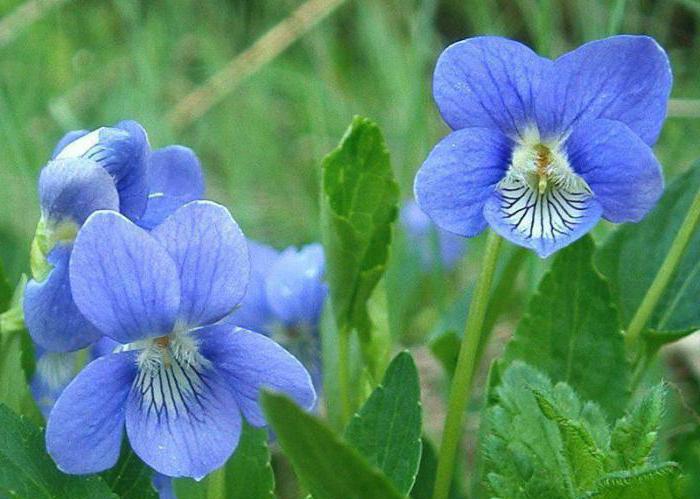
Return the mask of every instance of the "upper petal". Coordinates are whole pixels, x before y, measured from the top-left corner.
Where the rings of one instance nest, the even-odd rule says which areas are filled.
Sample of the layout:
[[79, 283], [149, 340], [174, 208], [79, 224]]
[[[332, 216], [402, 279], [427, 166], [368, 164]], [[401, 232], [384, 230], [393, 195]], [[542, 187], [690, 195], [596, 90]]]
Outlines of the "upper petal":
[[218, 325], [202, 329], [199, 333], [201, 353], [208, 358], [225, 379], [233, 392], [240, 408], [249, 423], [256, 426], [265, 426], [265, 420], [259, 402], [261, 388], [269, 388], [287, 395], [293, 399], [304, 409], [312, 409], [316, 399], [315, 391], [308, 372], [300, 362], [276, 343], [265, 336], [228, 325]]
[[172, 362], [149, 369], [141, 369], [128, 398], [126, 421], [127, 432], [131, 446], [139, 457], [157, 472], [173, 477], [185, 476], [199, 479], [224, 464], [237, 446], [241, 428], [241, 417], [235, 398], [218, 372], [210, 366], [181, 363], [173, 355]]
[[175, 264], [164, 248], [146, 232], [116, 212], [100, 211], [90, 217], [80, 231], [75, 243], [70, 263], [70, 281], [74, 299], [80, 311], [104, 334], [123, 344], [149, 336], [160, 336], [172, 331], [180, 303], [180, 286]]
[[58, 244], [48, 256], [48, 262], [53, 267], [43, 281], [39, 282], [33, 279], [28, 280], [24, 293], [23, 307], [26, 326], [33, 340], [42, 347], [50, 351], [61, 352], [78, 350], [97, 340], [102, 335], [80, 312], [74, 302], [69, 279], [69, 263], [72, 245]]
[[467, 128], [451, 133], [436, 145], [416, 175], [414, 187], [416, 199], [422, 210], [438, 225], [448, 231], [468, 237], [476, 236], [487, 226], [483, 215], [483, 206], [494, 190], [495, 185], [503, 178], [508, 167], [512, 148], [511, 140], [497, 130], [489, 128]]
[[671, 67], [666, 53], [652, 38], [645, 36], [620, 35], [587, 43], [573, 51], [563, 55], [554, 62], [552, 77], [548, 78], [542, 89], [538, 111], [538, 123], [542, 132], [546, 134], [565, 132], [578, 123], [598, 118], [605, 118], [623, 122], [647, 144], [652, 145], [656, 142], [666, 115], [667, 103], [672, 84]]
[[218, 321], [232, 311], [244, 295], [249, 277], [250, 267], [247, 244], [242, 232], [226, 208], [213, 202], [205, 201], [194, 201], [179, 209], [152, 232], [153, 237], [162, 244], [176, 264], [181, 285], [181, 298], [178, 318], [190, 326], [205, 325]]
[[603, 217], [615, 223], [640, 221], [662, 196], [664, 184], [661, 168], [650, 147], [622, 122], [600, 119], [577, 125], [566, 142], [566, 150], [573, 168], [586, 180], [603, 209]]
[[153, 152], [149, 155], [148, 162], [149, 196], [146, 211], [138, 222], [143, 228], [151, 229], [158, 225], [178, 208], [188, 202], [203, 198], [205, 189], [203, 176], [199, 160], [193, 151], [186, 147], [178, 145], [172, 145]]
[[433, 94], [443, 119], [454, 130], [470, 127], [480, 127], [495, 128], [510, 136], [519, 134], [534, 118], [534, 107], [539, 87], [552, 62], [539, 56], [523, 44], [501, 37], [485, 36], [463, 40], [448, 47], [441, 55], [436, 65], [433, 82]]
[[55, 159], [67, 145], [88, 134], [91, 131], [82, 129], [80, 130], [75, 130], [67, 132], [58, 142], [54, 148], [52, 152], [51, 159]]
[[41, 172], [39, 180], [39, 194], [42, 213], [46, 219], [55, 223], [68, 219], [79, 225], [83, 223], [89, 215], [98, 210], [104, 209], [119, 210], [119, 199], [114, 182], [110, 175], [96, 163], [89, 159], [75, 158], [51, 161]]
[[103, 127], [81, 136], [66, 145], [55, 155], [55, 159], [86, 157], [95, 161], [107, 171], [113, 178], [119, 194], [121, 212], [131, 219], [138, 219], [143, 213], [146, 207], [148, 192], [146, 158], [149, 148], [147, 137], [145, 131], [138, 123], [131, 121], [119, 122], [115, 127]]
[[66, 388], [58, 399], [49, 417], [46, 430], [46, 443], [48, 452], [63, 472], [74, 474], [95, 473], [112, 467], [118, 460], [122, 437], [127, 397], [136, 373], [135, 352], [125, 352], [102, 357], [88, 364]]

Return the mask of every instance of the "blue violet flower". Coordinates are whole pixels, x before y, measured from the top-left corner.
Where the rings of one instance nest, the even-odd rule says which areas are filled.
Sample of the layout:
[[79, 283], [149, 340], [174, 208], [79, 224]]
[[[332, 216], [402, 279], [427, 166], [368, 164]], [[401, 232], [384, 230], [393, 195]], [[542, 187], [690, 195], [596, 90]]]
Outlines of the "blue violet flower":
[[88, 364], [60, 395], [49, 417], [46, 432], [47, 450], [62, 471], [75, 474], [95, 473], [113, 466], [117, 462], [124, 429], [135, 453], [161, 475], [200, 478], [223, 465], [238, 445], [243, 416], [253, 427], [266, 424], [257, 398], [263, 386], [287, 394], [305, 409], [312, 409], [316, 396], [308, 371], [290, 354], [266, 336], [220, 323], [243, 298], [249, 276], [249, 260], [246, 240], [226, 208], [208, 201], [195, 201], [184, 205], [149, 233], [115, 211], [98, 211], [89, 217], [76, 238], [70, 263], [70, 283], [75, 301], [81, 313], [105, 335], [124, 345], [121, 351], [103, 356]]
[[442, 228], [469, 238], [490, 227], [502, 236], [545, 257], [585, 235], [602, 218], [616, 223], [640, 221], [655, 204], [663, 192], [662, 170], [651, 149], [658, 137], [664, 120], [673, 77], [666, 53], [651, 37], [623, 35], [590, 42], [554, 60], [545, 59], [518, 42], [498, 37], [476, 37], [453, 44], [441, 54], [434, 72], [433, 94], [444, 121], [454, 130], [433, 149], [415, 178], [415, 196], [421, 208]]

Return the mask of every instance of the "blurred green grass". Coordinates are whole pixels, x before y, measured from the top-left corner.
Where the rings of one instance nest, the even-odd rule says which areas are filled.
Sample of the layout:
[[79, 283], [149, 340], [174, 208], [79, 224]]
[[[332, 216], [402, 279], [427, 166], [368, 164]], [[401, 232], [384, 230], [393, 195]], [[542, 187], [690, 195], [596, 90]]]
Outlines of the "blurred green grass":
[[[33, 2], [5, 0], [0, 2], [0, 256], [14, 279], [27, 268], [28, 250], [38, 216], [35, 182], [56, 141], [65, 131], [76, 128], [91, 128], [130, 117], [144, 123], [154, 148], [177, 142], [194, 148], [207, 170], [208, 196], [227, 205], [249, 236], [280, 246], [305, 242], [318, 238], [317, 176], [320, 159], [338, 140], [354, 114], [368, 115], [381, 125], [386, 135], [404, 198], [412, 194], [412, 177], [434, 142], [446, 132], [430, 98], [430, 77], [433, 64], [444, 44], [475, 34], [502, 34], [525, 42], [552, 57], [585, 41], [615, 33], [645, 33], [655, 36], [671, 55], [675, 75], [674, 98], [700, 98], [700, 48], [697, 35], [700, 4], [697, 0], [667, 1], [636, 0], [495, 0], [349, 0], [282, 54], [236, 86], [219, 104], [185, 128], [175, 129], [164, 119], [174, 106], [303, 2], [296, 0], [202, 0], [198, 1], [74, 0]], [[697, 156], [700, 119], [671, 118], [656, 149], [669, 176], [688, 167]], [[39, 19], [6, 27], [30, 6], [44, 13]]]

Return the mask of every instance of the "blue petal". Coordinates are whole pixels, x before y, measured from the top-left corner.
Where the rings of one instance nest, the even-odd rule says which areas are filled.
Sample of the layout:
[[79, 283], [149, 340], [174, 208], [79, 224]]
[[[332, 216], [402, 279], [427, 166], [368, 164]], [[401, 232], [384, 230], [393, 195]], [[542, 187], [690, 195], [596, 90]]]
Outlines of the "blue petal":
[[33, 340], [39, 345], [48, 350], [56, 352], [74, 351], [83, 348], [98, 339], [102, 335], [80, 312], [74, 302], [69, 279], [69, 262], [71, 255], [71, 245], [58, 244], [48, 256], [48, 261], [53, 267], [44, 281], [38, 282], [32, 279], [28, 281], [24, 294], [23, 307], [26, 326]]
[[70, 280], [74, 299], [80, 311], [104, 334], [121, 343], [127, 343], [150, 336], [160, 336], [172, 331], [180, 303], [180, 289], [175, 264], [164, 248], [146, 232], [118, 213], [100, 210], [90, 217], [80, 231], [75, 243], [70, 263]]
[[406, 231], [411, 250], [416, 252], [423, 269], [427, 271], [432, 270], [436, 264], [436, 256], [439, 256], [441, 265], [446, 269], [452, 269], [464, 255], [466, 247], [466, 242], [464, 238], [439, 228], [430, 219], [414, 200], [410, 200], [405, 203], [401, 210], [400, 217], [401, 223]]
[[517, 135], [530, 123], [534, 121], [537, 92], [552, 62], [535, 54], [531, 49], [515, 41], [499, 37], [487, 36], [467, 39], [449, 46], [441, 55], [436, 66], [433, 82], [433, 95], [443, 118], [453, 130], [471, 127], [497, 128], [509, 136]]
[[[516, 244], [533, 250], [542, 258], [546, 258], [556, 251], [572, 243], [586, 234], [598, 223], [602, 213], [602, 207], [595, 197], [588, 199], [580, 213], [571, 230], [565, 234], [560, 234], [555, 238], [532, 237], [516, 230], [512, 222], [506, 219], [501, 208], [503, 201], [500, 193], [496, 192], [487, 202], [484, 208], [484, 215], [490, 226], [501, 236]], [[532, 217], [533, 223], [548, 223], [541, 218], [537, 216], [537, 210]], [[539, 213], [543, 213], [542, 209]]]
[[325, 260], [322, 246], [318, 243], [308, 245], [299, 250], [293, 247], [286, 248], [275, 261], [266, 280], [266, 288], [267, 300], [274, 313], [288, 326], [316, 326], [319, 320], [328, 291], [328, 287], [323, 280], [325, 269]]
[[208, 358], [225, 379], [236, 398], [238, 405], [248, 422], [256, 427], [266, 425], [262, 410], [259, 404], [259, 396], [262, 388], [272, 389], [291, 397], [303, 408], [309, 410], [314, 406], [316, 395], [308, 372], [300, 362], [276, 343], [267, 337], [246, 330], [225, 325], [218, 325], [202, 329], [199, 333], [201, 354]]
[[92, 360], [115, 352], [122, 345], [114, 340], [107, 336], [102, 336], [98, 341], [94, 343], [90, 346], [89, 355]]
[[114, 128], [106, 127], [100, 128], [80, 137], [66, 145], [54, 158], [58, 159], [84, 157], [94, 160], [108, 172], [114, 179], [119, 195], [121, 213], [133, 220], [138, 219], [143, 213], [146, 207], [148, 190], [146, 159], [149, 148], [147, 137], [142, 127], [133, 121], [127, 121], [117, 124]]
[[467, 128], [449, 134], [434, 148], [416, 175], [414, 187], [416, 200], [423, 211], [439, 226], [446, 230], [467, 237], [477, 236], [487, 225], [483, 215], [483, 206], [494, 191], [494, 187], [505, 175], [510, 159], [512, 144], [508, 138], [497, 130], [485, 128]]
[[39, 194], [42, 213], [46, 219], [55, 223], [68, 219], [80, 226], [92, 212], [103, 209], [119, 210], [119, 198], [111, 176], [93, 161], [88, 159], [64, 159], [50, 162], [41, 172], [39, 180]]
[[118, 459], [122, 437], [127, 397], [136, 374], [136, 352], [125, 352], [99, 358], [86, 366], [61, 394], [49, 417], [46, 430], [46, 444], [48, 452], [62, 471], [73, 474], [95, 473], [112, 467]]
[[163, 364], [151, 375], [146, 370], [140, 373], [128, 397], [126, 419], [127, 432], [131, 446], [140, 458], [157, 472], [173, 477], [185, 476], [200, 479], [225, 463], [237, 446], [241, 428], [241, 416], [235, 398], [222, 377], [215, 368], [171, 362], [167, 367]]
[[170, 477], [154, 471], [152, 478], [152, 482], [153, 486], [158, 493], [159, 499], [177, 499], [174, 491], [173, 484], [173, 479]]
[[161, 243], [175, 262], [178, 270], [181, 287], [181, 300], [178, 318], [190, 326], [206, 325], [217, 321], [231, 312], [244, 295], [249, 278], [250, 266], [246, 241], [240, 229], [225, 207], [208, 201], [194, 201], [180, 208], [162, 224], [152, 231], [153, 237]]
[[667, 103], [672, 83], [672, 75], [669, 60], [663, 49], [651, 37], [624, 35], [590, 42], [562, 56], [555, 61], [553, 74], [543, 86], [539, 100], [538, 121], [541, 131], [546, 135], [552, 132], [565, 132], [578, 123], [598, 118], [617, 120], [626, 124], [649, 145], [653, 145], [657, 139], [666, 115]]
[[172, 145], [150, 153], [148, 161], [149, 197], [146, 211], [139, 221], [139, 225], [150, 230], [158, 225], [178, 208], [188, 202], [203, 198], [205, 189], [203, 176], [199, 160], [193, 151], [186, 147], [178, 145]]
[[268, 301], [265, 288], [267, 277], [279, 254], [274, 248], [248, 239], [248, 246], [251, 264], [251, 274], [246, 293], [238, 307], [230, 316], [225, 319], [225, 323], [235, 325], [261, 333], [269, 335], [273, 326], [274, 316]]
[[655, 205], [663, 193], [664, 184], [661, 167], [649, 146], [624, 124], [618, 121], [599, 119], [576, 126], [566, 142], [567, 153], [574, 170], [586, 180], [603, 209], [603, 217], [615, 223], [640, 221]]
[[74, 130], [66, 133], [59, 141], [54, 148], [52, 152], [51, 159], [55, 159], [56, 157], [67, 145], [88, 134], [90, 130]]
[[30, 389], [33, 398], [45, 419], [47, 419], [56, 401], [66, 387], [76, 375], [77, 353], [73, 352], [66, 353], [58, 352], [47, 352], [39, 345], [35, 345], [36, 357], [36, 368], [30, 383]]

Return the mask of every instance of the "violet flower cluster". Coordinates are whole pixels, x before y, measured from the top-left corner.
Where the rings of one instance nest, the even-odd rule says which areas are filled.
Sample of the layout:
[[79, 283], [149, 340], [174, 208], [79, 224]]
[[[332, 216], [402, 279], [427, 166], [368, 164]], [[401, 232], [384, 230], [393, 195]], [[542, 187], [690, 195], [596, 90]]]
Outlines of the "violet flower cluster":
[[[266, 336], [239, 327], [228, 318], [245, 296], [250, 276], [249, 244], [225, 207], [203, 200], [204, 185], [199, 162], [191, 150], [178, 145], [151, 152], [143, 127], [133, 122], [122, 122], [115, 127], [68, 134], [58, 145], [51, 161], [42, 171], [39, 186], [42, 214], [32, 252], [32, 278], [24, 293], [25, 322], [41, 354], [33, 386], [36, 398], [45, 400], [49, 413], [46, 434], [47, 450], [62, 471], [78, 474], [98, 472], [116, 464], [124, 432], [137, 455], [160, 475], [200, 478], [224, 464], [237, 445], [244, 417], [253, 427], [266, 424], [257, 398], [264, 387], [285, 393], [306, 409], [312, 409], [316, 396], [309, 374], [298, 360]], [[73, 373], [64, 368], [57, 377], [55, 368], [65, 367], [73, 351], [92, 344], [93, 360], [65, 387]]]
[[617, 223], [639, 221], [655, 205], [663, 190], [662, 170], [651, 149], [658, 137], [665, 115], [672, 82], [671, 68], [665, 52], [651, 37], [622, 35], [591, 42], [554, 60], [545, 59], [518, 42], [498, 37], [476, 37], [450, 45], [440, 56], [434, 73], [433, 94], [443, 119], [454, 130], [433, 149], [415, 178], [415, 194], [419, 205], [441, 228], [469, 238], [490, 227], [502, 236], [545, 257], [585, 235], [602, 218]]

